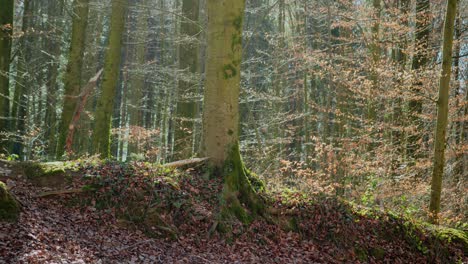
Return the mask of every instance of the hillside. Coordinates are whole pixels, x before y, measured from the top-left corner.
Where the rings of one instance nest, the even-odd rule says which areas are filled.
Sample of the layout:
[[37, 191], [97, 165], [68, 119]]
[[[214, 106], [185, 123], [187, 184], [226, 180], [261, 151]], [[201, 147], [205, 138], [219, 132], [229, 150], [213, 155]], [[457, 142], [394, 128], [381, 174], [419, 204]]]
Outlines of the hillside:
[[466, 263], [468, 259], [467, 231], [432, 226], [393, 214], [356, 206], [346, 201], [320, 195], [309, 197], [301, 193], [288, 191], [273, 193], [263, 190], [260, 180], [255, 186], [268, 206], [263, 215], [252, 219], [246, 224], [235, 221], [228, 224], [233, 228], [228, 232], [221, 232], [218, 214], [219, 195], [222, 188], [222, 181], [208, 178], [202, 164], [193, 168], [174, 169], [145, 163], [116, 163], [95, 161], [39, 164], [29, 163], [12, 163], [1, 161], [0, 166], [0, 180], [6, 182], [11, 193], [21, 206], [21, 212], [17, 221], [0, 223], [0, 263], [351, 263]]

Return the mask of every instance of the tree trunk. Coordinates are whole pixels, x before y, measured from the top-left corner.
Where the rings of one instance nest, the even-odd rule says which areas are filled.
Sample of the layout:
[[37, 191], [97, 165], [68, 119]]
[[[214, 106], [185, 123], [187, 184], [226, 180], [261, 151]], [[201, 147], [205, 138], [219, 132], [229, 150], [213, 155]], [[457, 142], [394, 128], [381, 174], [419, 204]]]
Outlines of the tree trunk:
[[56, 129], [57, 115], [56, 111], [58, 86], [57, 81], [60, 63], [59, 61], [61, 49], [61, 43], [62, 31], [58, 30], [64, 25], [61, 21], [61, 17], [63, 13], [63, 7], [62, 3], [51, 3], [56, 1], [49, 0], [49, 15], [53, 17], [53, 19], [49, 27], [50, 31], [54, 33], [51, 39], [46, 37], [46, 41], [49, 40], [46, 44], [48, 48], [48, 53], [52, 55], [53, 57], [48, 70], [48, 77], [49, 81], [47, 85], [46, 112], [45, 116], [46, 138], [48, 142], [47, 155], [53, 159], [55, 157], [56, 145]]
[[23, 35], [19, 42], [19, 47], [17, 68], [15, 82], [15, 89], [13, 101], [12, 118], [13, 116], [12, 129], [18, 134], [15, 140], [12, 142], [11, 153], [22, 156], [23, 152], [23, 143], [24, 139], [23, 137], [26, 133], [26, 116], [28, 111], [29, 99], [29, 86], [31, 77], [27, 69], [27, 62], [31, 60], [31, 37], [27, 34], [32, 24], [33, 16], [33, 2], [30, 0], [24, 0], [24, 9], [22, 25], [22, 31]]
[[248, 176], [249, 172], [244, 167], [239, 150], [239, 104], [240, 82], [240, 70], [242, 50], [242, 29], [245, 4], [245, 0], [207, 0], [208, 21], [207, 38], [206, 78], [205, 82], [203, 124], [203, 150], [204, 156], [209, 157], [216, 173], [222, 173], [225, 182], [223, 192], [221, 213], [222, 221], [234, 215], [243, 222], [248, 222], [250, 217], [242, 207], [241, 202], [247, 205], [254, 215], [260, 212], [261, 204], [249, 182]]
[[[131, 135], [133, 136], [128, 144], [128, 154], [134, 153], [137, 154], [140, 152], [140, 144], [139, 140], [141, 127], [143, 126], [143, 114], [142, 110], [143, 102], [142, 100], [143, 96], [143, 91], [145, 84], [145, 75], [144, 68], [146, 60], [146, 42], [148, 38], [148, 24], [147, 20], [149, 15], [147, 12], [141, 12], [137, 18], [137, 30], [138, 34], [135, 38], [136, 43], [134, 58], [136, 65], [131, 76], [130, 75], [131, 90], [130, 104], [128, 107], [129, 120]], [[140, 1], [142, 5], [146, 5], [146, 0]]]
[[418, 76], [427, 64], [429, 60], [429, 45], [430, 27], [432, 19], [430, 16], [430, 0], [417, 0], [416, 5], [416, 17], [415, 40], [415, 49], [412, 64], [412, 69], [416, 75], [416, 79], [412, 86], [412, 90], [413, 94], [411, 100], [410, 98], [409, 106], [411, 125], [415, 128], [409, 133], [411, 133], [408, 137], [407, 153], [409, 158], [413, 160], [418, 157], [417, 150], [419, 147], [419, 142], [421, 139], [421, 121], [419, 117], [422, 113], [422, 103], [421, 96], [423, 84], [421, 80], [418, 80]]
[[199, 17], [199, 0], [183, 0], [182, 5], [182, 18], [180, 26], [181, 36], [183, 38], [179, 47], [179, 68], [187, 74], [181, 77], [178, 83], [177, 105], [175, 121], [174, 144], [174, 159], [177, 160], [188, 158], [193, 154], [192, 149], [194, 125], [194, 120], [196, 112], [196, 103], [192, 97], [195, 95], [199, 81], [198, 79], [199, 67], [199, 49], [198, 36], [200, 29], [198, 25]]
[[[11, 50], [12, 44], [12, 40], [11, 36], [13, 31], [13, 18], [14, 0], [6, 0], [2, 2], [2, 7], [0, 10], [0, 132], [4, 132], [8, 131], [9, 127], [8, 123], [10, 102], [9, 97], [10, 96], [9, 89], [9, 79]], [[4, 151], [3, 146], [5, 146], [7, 142], [3, 142], [3, 139], [0, 139], [0, 153]]]
[[71, 43], [67, 69], [64, 80], [65, 90], [64, 99], [59, 130], [59, 138], [57, 144], [57, 151], [56, 155], [57, 159], [62, 158], [65, 150], [66, 139], [75, 109], [77, 104], [81, 86], [81, 77], [83, 65], [83, 55], [85, 47], [86, 31], [88, 22], [89, 0], [75, 0], [73, 4], [73, 9], [74, 15], [73, 19]]
[[442, 69], [439, 87], [439, 98], [437, 104], [437, 111], [438, 109], [434, 146], [434, 162], [432, 175], [430, 209], [430, 221], [433, 223], [438, 223], [438, 215], [440, 211], [440, 205], [442, 186], [442, 180], [444, 171], [445, 159], [445, 151], [447, 128], [448, 119], [449, 93], [452, 65], [452, 54], [454, 30], [454, 23], [456, 15], [457, 4], [457, 0], [447, 0], [447, 8], [444, 28], [442, 58]]
[[112, 0], [112, 10], [109, 41], [108, 47], [106, 54], [103, 79], [102, 84], [102, 92], [97, 105], [93, 137], [93, 143], [94, 153], [101, 154], [102, 158], [110, 158], [110, 139], [111, 121], [117, 84], [119, 79], [119, 72], [121, 57], [122, 37], [125, 21], [125, 16], [128, 5], [128, 0]]

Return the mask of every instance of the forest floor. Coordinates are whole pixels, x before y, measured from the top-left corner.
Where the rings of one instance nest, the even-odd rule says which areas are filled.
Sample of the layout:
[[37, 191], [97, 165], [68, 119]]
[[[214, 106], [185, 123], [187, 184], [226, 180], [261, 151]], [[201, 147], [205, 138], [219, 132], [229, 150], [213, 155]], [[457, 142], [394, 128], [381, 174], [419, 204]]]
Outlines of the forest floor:
[[125, 164], [113, 163], [90, 164], [86, 163], [70, 163], [66, 167], [52, 170], [29, 164], [17, 165], [0, 161], [0, 180], [6, 182], [14, 196], [23, 206], [18, 221], [12, 223], [0, 222], [0, 263], [284, 263], [468, 263], [467, 232], [453, 229], [441, 229], [413, 222], [402, 217], [355, 206], [335, 198], [325, 197], [307, 197], [300, 193], [287, 192], [279, 193], [267, 193], [263, 195], [269, 206], [267, 217], [254, 219], [248, 226], [232, 220], [232, 234], [216, 233], [218, 197], [222, 187], [221, 180], [207, 180], [202, 170], [191, 169], [179, 171], [142, 163]]

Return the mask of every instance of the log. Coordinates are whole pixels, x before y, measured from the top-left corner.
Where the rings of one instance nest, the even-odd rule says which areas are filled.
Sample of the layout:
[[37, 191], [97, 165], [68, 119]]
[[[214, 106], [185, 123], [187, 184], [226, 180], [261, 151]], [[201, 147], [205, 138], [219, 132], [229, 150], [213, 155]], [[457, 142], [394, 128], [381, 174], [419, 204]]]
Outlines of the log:
[[169, 163], [162, 165], [163, 167], [172, 168], [178, 168], [182, 167], [189, 168], [197, 167], [198, 166], [203, 165], [210, 159], [206, 157], [204, 158], [197, 158], [182, 160]]
[[60, 190], [50, 191], [41, 193], [35, 197], [39, 198], [43, 198], [51, 196], [55, 196], [67, 194], [70, 194], [81, 193], [85, 191], [82, 189], [70, 189], [66, 190]]

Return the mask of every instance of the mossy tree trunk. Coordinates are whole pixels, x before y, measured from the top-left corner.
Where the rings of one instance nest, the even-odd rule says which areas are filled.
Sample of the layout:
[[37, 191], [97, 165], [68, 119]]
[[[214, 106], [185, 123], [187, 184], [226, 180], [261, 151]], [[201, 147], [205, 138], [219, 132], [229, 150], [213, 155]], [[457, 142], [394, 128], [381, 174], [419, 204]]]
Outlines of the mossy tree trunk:
[[126, 12], [128, 7], [128, 0], [112, 0], [112, 9], [109, 42], [108, 47], [106, 52], [102, 85], [102, 91], [97, 106], [95, 120], [93, 138], [93, 153], [100, 154], [102, 158], [106, 158], [110, 157], [110, 139], [111, 121], [113, 110], [117, 85], [119, 78], [119, 71], [121, 58], [122, 36], [124, 28]]
[[178, 83], [178, 88], [174, 137], [174, 159], [182, 159], [189, 158], [192, 154], [192, 150], [194, 123], [194, 119], [197, 112], [197, 107], [196, 103], [192, 97], [196, 94], [198, 84], [199, 60], [199, 49], [198, 36], [200, 32], [200, 28], [198, 24], [199, 16], [199, 0], [183, 0], [182, 5], [182, 13], [183, 17], [180, 24], [180, 33], [183, 38], [179, 47], [179, 68], [187, 75], [181, 77]]
[[457, 0], [448, 0], [445, 21], [443, 38], [442, 59], [442, 69], [439, 87], [439, 98], [437, 104], [437, 110], [438, 110], [434, 144], [434, 161], [431, 188], [430, 213], [430, 221], [433, 223], [438, 223], [438, 215], [440, 211], [440, 205], [442, 186], [442, 180], [444, 172], [445, 158], [445, 151], [447, 128], [448, 121], [449, 93], [452, 65], [452, 54], [454, 30], [454, 25], [456, 14], [457, 4]]
[[74, 15], [72, 23], [72, 33], [69, 57], [68, 61], [67, 70], [65, 74], [65, 92], [60, 124], [59, 127], [59, 136], [57, 144], [57, 148], [56, 157], [59, 159], [64, 155], [66, 140], [69, 129], [77, 104], [81, 86], [81, 77], [83, 65], [83, 55], [85, 47], [86, 31], [88, 22], [89, 4], [89, 0], [75, 0], [73, 4], [73, 11]]
[[[6, 0], [2, 2], [2, 6], [0, 9], [0, 132], [4, 132], [8, 129], [9, 107], [10, 103], [9, 96], [10, 96], [9, 89], [9, 77], [11, 54], [12, 40], [11, 36], [13, 31], [13, 20], [14, 0]], [[7, 144], [0, 138], [0, 152], [3, 152], [3, 147]]]
[[20, 206], [18, 203], [11, 195], [8, 191], [7, 187], [4, 183], [0, 181], [0, 222], [3, 221], [13, 221], [17, 220], [18, 217], [20, 212]]
[[207, 53], [203, 121], [203, 152], [205, 156], [210, 157], [215, 173], [224, 178], [224, 186], [221, 207], [221, 215], [222, 221], [234, 215], [245, 224], [251, 217], [241, 204], [245, 204], [253, 215], [261, 213], [262, 204], [252, 187], [248, 178], [249, 173], [244, 167], [239, 150], [239, 104], [240, 82], [240, 69], [242, 50], [242, 29], [245, 4], [245, 0], [207, 0], [208, 23], [207, 36]]

